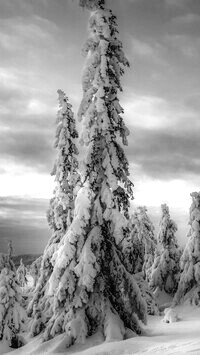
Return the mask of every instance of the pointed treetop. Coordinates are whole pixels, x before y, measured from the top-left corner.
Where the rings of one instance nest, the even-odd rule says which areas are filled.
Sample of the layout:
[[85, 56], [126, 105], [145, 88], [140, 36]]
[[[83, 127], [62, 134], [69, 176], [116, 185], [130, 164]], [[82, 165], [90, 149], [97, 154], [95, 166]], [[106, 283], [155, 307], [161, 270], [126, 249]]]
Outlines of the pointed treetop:
[[79, 5], [84, 8], [87, 8], [88, 10], [93, 11], [99, 9], [104, 9], [105, 7], [105, 0], [79, 0]]
[[9, 257], [11, 257], [12, 259], [13, 253], [13, 249], [12, 242], [13, 241], [9, 240], [8, 245], [8, 253]]
[[162, 204], [161, 207], [163, 214], [169, 214], [169, 209], [167, 205], [168, 204]]
[[200, 206], [200, 192], [193, 192], [189, 195], [191, 195], [193, 202], [197, 208], [198, 207]]
[[58, 94], [58, 98], [60, 106], [62, 106], [64, 102], [67, 102], [68, 100], [68, 99], [64, 91], [60, 89], [58, 89], [57, 92]]

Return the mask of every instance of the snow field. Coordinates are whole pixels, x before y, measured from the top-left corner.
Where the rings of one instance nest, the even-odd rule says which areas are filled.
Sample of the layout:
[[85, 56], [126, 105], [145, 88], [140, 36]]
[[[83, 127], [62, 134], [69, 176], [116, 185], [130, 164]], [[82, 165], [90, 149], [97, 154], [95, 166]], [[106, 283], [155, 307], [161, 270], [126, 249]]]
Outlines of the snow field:
[[[36, 355], [51, 354], [56, 355], [58, 354], [67, 355], [139, 355], [143, 354], [150, 355], [182, 355], [187, 354], [200, 355], [200, 308], [186, 304], [175, 308], [180, 320], [174, 323], [162, 323], [163, 316], [148, 316], [148, 324], [144, 329], [145, 336], [137, 336], [127, 340], [121, 341], [103, 342], [103, 337], [99, 334], [95, 334], [94, 336], [87, 338], [85, 344], [75, 345], [68, 349], [66, 349], [66, 335], [64, 334], [60, 335], [49, 341], [42, 343], [41, 336], [36, 337], [23, 347], [16, 350], [12, 351], [12, 355]], [[6, 353], [1, 351], [1, 346], [0, 348], [0, 354], [4, 354]], [[11, 354], [9, 352], [5, 354]]]

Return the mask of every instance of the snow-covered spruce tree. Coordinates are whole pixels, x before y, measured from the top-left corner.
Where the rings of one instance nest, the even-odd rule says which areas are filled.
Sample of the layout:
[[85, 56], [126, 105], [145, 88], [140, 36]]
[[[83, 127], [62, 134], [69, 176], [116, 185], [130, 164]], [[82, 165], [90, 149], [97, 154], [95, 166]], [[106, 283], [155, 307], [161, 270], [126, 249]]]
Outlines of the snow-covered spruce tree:
[[154, 235], [154, 231], [155, 229], [152, 222], [149, 217], [147, 213], [147, 209], [145, 206], [141, 207], [142, 206], [138, 207], [138, 222], [139, 220], [138, 229], [138, 236], [139, 240], [143, 243], [144, 247], [144, 261], [142, 269], [144, 277], [148, 282], [149, 280], [150, 275], [151, 271], [151, 268], [154, 261], [154, 259], [156, 247], [157, 242]]
[[137, 273], [143, 271], [144, 276], [147, 281], [149, 278], [149, 271], [153, 263], [155, 250], [156, 246], [156, 240], [154, 236], [154, 227], [150, 219], [147, 214], [147, 209], [145, 206], [143, 207], [140, 206], [131, 217], [130, 222], [130, 228], [131, 232], [126, 239], [123, 240], [123, 252], [125, 256], [125, 261], [127, 269], [131, 274]]
[[26, 286], [28, 281], [27, 276], [27, 270], [24, 264], [23, 265], [23, 261], [21, 258], [20, 263], [20, 264], [17, 270], [17, 278], [20, 286], [23, 288]]
[[33, 317], [31, 332], [34, 335], [40, 332], [47, 320], [52, 314], [52, 306], [50, 297], [46, 293], [47, 282], [53, 270], [56, 256], [56, 251], [64, 235], [72, 220], [74, 211], [74, 200], [77, 193], [78, 185], [80, 178], [78, 171], [78, 163], [77, 159], [78, 151], [76, 146], [76, 142], [78, 135], [75, 125], [75, 121], [71, 105], [69, 102], [67, 97], [63, 91], [58, 90], [59, 100], [59, 104], [60, 108], [57, 115], [57, 126], [55, 140], [55, 147], [57, 150], [57, 156], [52, 175], [55, 175], [56, 186], [54, 192], [54, 196], [50, 201], [50, 206], [47, 215], [49, 225], [52, 232], [52, 236], [45, 249], [41, 261], [40, 276], [37, 282], [35, 291], [28, 308], [28, 314]]
[[[55, 177], [56, 186], [54, 192], [54, 196], [50, 201], [50, 206], [47, 213], [47, 217], [50, 228], [53, 233], [52, 240], [55, 245], [55, 238], [60, 240], [65, 233], [73, 218], [74, 200], [76, 194], [77, 184], [80, 179], [80, 176], [78, 172], [78, 159], [77, 161], [78, 150], [76, 145], [76, 141], [78, 137], [72, 106], [69, 102], [68, 98], [62, 90], [58, 90], [58, 97], [60, 109], [58, 111], [56, 124], [57, 124], [55, 139], [55, 147], [57, 151], [57, 156], [52, 173]], [[50, 240], [49, 244], [51, 244]]]
[[120, 82], [120, 78], [128, 64], [122, 49], [122, 43], [118, 40], [116, 19], [110, 10], [105, 9], [102, 0], [100, 3], [91, 14], [89, 25], [90, 29], [90, 36], [85, 47], [85, 51], [88, 55], [83, 77], [83, 99], [80, 106], [79, 115], [82, 125], [81, 143], [86, 146], [86, 152], [85, 167], [83, 173], [83, 185], [78, 192], [75, 202], [74, 218], [56, 254], [56, 260], [53, 272], [49, 281], [49, 294], [54, 298], [54, 312], [47, 325], [44, 335], [44, 339], [49, 339], [57, 334], [65, 332], [68, 346], [76, 342], [84, 341], [86, 337], [100, 330], [107, 340], [116, 339], [123, 339], [126, 335], [126, 330], [130, 329], [137, 333], [141, 333], [141, 326], [138, 320], [146, 321], [146, 306], [136, 283], [124, 266], [122, 253], [118, 246], [128, 231], [128, 217], [129, 200], [132, 195], [132, 185], [128, 177], [128, 162], [123, 150], [118, 141], [121, 136], [123, 144], [127, 144], [128, 131], [121, 116], [122, 110], [117, 97], [118, 90], [122, 90]]
[[143, 274], [140, 272], [136, 274], [135, 273], [134, 277], [138, 285], [142, 295], [146, 303], [147, 307], [147, 313], [150, 315], [157, 315], [159, 314], [159, 310], [158, 305], [156, 301], [156, 298], [151, 288], [150, 288], [148, 283], [144, 278]]
[[35, 260], [33, 262], [30, 266], [30, 275], [32, 276], [33, 280], [33, 287], [35, 290], [35, 287], [39, 278], [41, 265], [42, 259], [42, 255]]
[[12, 260], [13, 254], [14, 254], [12, 241], [10, 240], [9, 239], [8, 246], [8, 253], [10, 260]]
[[19, 335], [24, 329], [24, 322], [26, 318], [26, 314], [24, 309], [22, 306], [22, 297], [20, 287], [17, 278], [16, 274], [16, 270], [11, 258], [11, 248], [8, 255], [4, 256], [2, 263], [3, 268], [0, 275], [0, 340], [8, 341], [8, 345], [15, 348], [21, 346], [21, 341]]
[[142, 271], [142, 268], [144, 264], [145, 250], [145, 248], [143, 242], [139, 237], [139, 235], [138, 228], [140, 223], [137, 211], [135, 211], [131, 216], [129, 220], [129, 225], [130, 233], [128, 233], [126, 237], [122, 241], [122, 247], [124, 258], [124, 262], [127, 269], [131, 274], [135, 274]]
[[147, 313], [152, 315], [154, 314], [158, 314], [158, 307], [156, 303], [155, 297], [153, 293], [148, 284], [150, 271], [154, 260], [154, 256], [156, 245], [156, 240], [154, 236], [154, 227], [150, 219], [147, 214], [147, 207], [138, 207], [134, 214], [131, 217], [130, 221], [130, 225], [131, 233], [122, 241], [123, 247], [123, 251], [126, 267], [129, 272], [134, 275], [134, 279], [135, 278], [140, 289], [141, 293], [147, 304]]
[[158, 242], [157, 247], [155, 259], [151, 269], [150, 282], [150, 286], [155, 290], [162, 290], [164, 289], [166, 293], [170, 294], [174, 294], [176, 292], [180, 275], [180, 267], [179, 263], [180, 259], [180, 250], [175, 234], [177, 230], [177, 227], [175, 223], [171, 218], [169, 212], [169, 207], [164, 203], [161, 207], [162, 211], [162, 215], [159, 228], [157, 242]]
[[190, 208], [190, 221], [189, 219], [190, 229], [188, 235], [188, 241], [186, 245], [180, 260], [181, 270], [181, 275], [177, 291], [174, 297], [173, 303], [175, 305], [179, 303], [184, 300], [184, 297], [189, 298], [191, 302], [197, 305], [200, 305], [200, 191], [191, 193], [192, 200], [192, 204]]

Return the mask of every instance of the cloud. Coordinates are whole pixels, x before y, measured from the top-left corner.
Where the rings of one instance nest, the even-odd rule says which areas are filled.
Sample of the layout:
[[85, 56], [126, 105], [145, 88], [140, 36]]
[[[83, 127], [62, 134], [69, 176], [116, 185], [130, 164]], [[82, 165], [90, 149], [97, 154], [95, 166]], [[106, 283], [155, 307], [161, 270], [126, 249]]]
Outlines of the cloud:
[[200, 112], [200, 92], [196, 92], [190, 95], [186, 98], [185, 102], [187, 106], [191, 107], [191, 109], [196, 110], [194, 111]]
[[185, 104], [177, 102], [170, 102], [166, 99], [162, 97], [150, 95], [138, 95], [130, 93], [122, 102], [125, 112], [125, 119], [127, 120], [127, 124], [133, 127], [139, 127], [151, 130], [159, 130], [164, 128], [169, 130], [180, 129], [185, 129], [192, 128], [188, 119], [192, 119], [194, 124], [198, 127], [200, 127], [199, 116], [195, 109]]
[[200, 55], [200, 40], [197, 36], [197, 38], [186, 35], [180, 34], [172, 35], [166, 35], [165, 38], [166, 43], [168, 43], [172, 48], [174, 50], [178, 52], [186, 57], [191, 60], [192, 59], [199, 59]]
[[20, 17], [0, 19], [0, 44], [3, 49], [17, 53], [24, 47], [24, 44], [27, 48], [31, 48], [34, 46], [41, 49], [41, 46], [50, 47], [55, 43], [55, 35], [58, 35], [59, 32], [56, 24], [46, 19], [36, 15], [32, 15], [32, 16], [24, 18]]
[[24, 166], [29, 166], [34, 167], [35, 170], [44, 171], [46, 172], [50, 170], [52, 160], [53, 152], [51, 141], [49, 135], [45, 132], [41, 132], [17, 131], [13, 132], [11, 131], [6, 134], [0, 132], [0, 142], [1, 158], [10, 160], [17, 163], [23, 163]]
[[194, 175], [199, 176], [200, 174], [200, 157], [199, 159], [200, 144], [198, 131], [183, 131], [175, 132], [163, 129], [156, 131], [136, 128], [129, 139], [129, 145], [127, 153], [131, 162], [140, 168], [141, 173], [152, 178], [163, 180], [179, 179], [190, 178]]
[[125, 114], [128, 121], [128, 125], [135, 127], [142, 127], [148, 129], [159, 129], [162, 127], [168, 127], [171, 123], [168, 118], [167, 112], [168, 106], [166, 101], [162, 98], [154, 96], [140, 95], [131, 95], [122, 102], [122, 107], [123, 106], [125, 110]]
[[171, 20], [173, 24], [180, 25], [191, 25], [191, 24], [193, 25], [197, 23], [198, 24], [200, 24], [200, 15], [192, 13], [188, 13], [186, 14], [185, 14], [181, 16], [177, 16], [172, 18], [172, 20]]
[[186, 6], [186, 4], [187, 0], [164, 0], [166, 5], [170, 7], [176, 7], [181, 8]]
[[147, 43], [138, 39], [134, 38], [132, 38], [132, 43], [134, 52], [142, 56], [151, 56], [149, 57], [153, 56], [154, 52], [153, 47], [151, 46]]
[[45, 246], [50, 235], [50, 233], [46, 219], [46, 211], [49, 204], [49, 200], [43, 199], [29, 198], [25, 198], [10, 196], [0, 197], [0, 248], [1, 252], [6, 252], [7, 248], [8, 240], [12, 239], [15, 252], [17, 254], [22, 252], [27, 253], [33, 252], [41, 253]]
[[149, 62], [149, 61], [153, 63], [158, 64], [162, 66], [167, 64], [165, 59], [163, 55], [165, 49], [164, 48], [158, 40], [153, 39], [149, 38], [141, 39], [131, 36], [132, 52], [135, 56], [137, 56], [146, 61]]
[[0, 18], [1, 16], [5, 17], [9, 17], [16, 16], [16, 14], [22, 14], [22, 13], [27, 15], [31, 13], [33, 9], [32, 8], [31, 3], [26, 0], [15, 0], [14, 2], [11, 0], [7, 0], [5, 1], [1, 1], [0, 4]]
[[5, 225], [7, 224], [6, 220], [12, 218], [12, 224], [17, 225], [21, 224], [22, 225], [30, 225], [34, 226], [43, 223], [46, 218], [46, 212], [48, 205], [48, 200], [44, 199], [30, 198], [25, 198], [13, 196], [3, 196], [5, 197], [0, 196], [0, 213], [1, 225]]
[[122, 102], [125, 112], [125, 121], [131, 132], [129, 139], [129, 144], [128, 149], [126, 149], [132, 168], [134, 175], [134, 169], [139, 169], [139, 174], [147, 176], [151, 178], [169, 181], [172, 179], [186, 179], [190, 178], [194, 181], [200, 174], [200, 161], [199, 156], [200, 146], [198, 133], [200, 128], [199, 111], [199, 95], [190, 95], [182, 102], [171, 102], [161, 97], [146, 95], [139, 95], [129, 94], [128, 98]]
[[40, 96], [34, 92], [31, 94], [21, 89], [19, 83], [19, 88], [17, 85], [10, 88], [2, 85], [0, 89], [0, 138], [1, 160], [4, 159], [12, 160], [19, 164], [19, 163], [33, 167], [37, 170], [44, 171], [49, 171], [50, 165], [54, 156], [53, 146], [55, 130], [56, 110], [56, 101], [51, 101], [49, 97], [45, 97], [43, 101], [37, 97]]

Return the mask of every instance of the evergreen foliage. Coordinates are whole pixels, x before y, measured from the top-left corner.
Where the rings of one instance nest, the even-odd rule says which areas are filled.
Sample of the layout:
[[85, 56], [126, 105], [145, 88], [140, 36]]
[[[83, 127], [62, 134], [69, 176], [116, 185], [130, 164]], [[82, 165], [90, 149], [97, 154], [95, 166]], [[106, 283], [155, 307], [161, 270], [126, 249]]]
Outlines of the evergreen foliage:
[[40, 273], [41, 264], [42, 260], [42, 255], [35, 260], [34, 261], [30, 266], [30, 273], [33, 278], [34, 281], [33, 286], [34, 290], [37, 283]]
[[0, 340], [7, 341], [9, 346], [16, 348], [21, 345], [20, 337], [19, 333], [24, 330], [24, 323], [26, 318], [26, 314], [24, 309], [22, 306], [22, 299], [21, 292], [18, 281], [16, 275], [16, 270], [13, 262], [11, 256], [11, 249], [9, 246], [9, 255], [4, 255], [1, 259], [1, 265], [2, 269], [0, 275]]
[[19, 284], [23, 289], [26, 286], [28, 281], [27, 276], [27, 270], [24, 264], [23, 265], [23, 261], [21, 258], [20, 263], [20, 264], [17, 270], [17, 279], [19, 283]]
[[61, 241], [72, 221], [74, 212], [74, 201], [79, 184], [80, 178], [78, 171], [78, 163], [77, 159], [78, 151], [76, 145], [76, 139], [78, 138], [78, 134], [76, 130], [74, 117], [71, 104], [69, 102], [67, 97], [63, 91], [58, 90], [60, 111], [58, 111], [56, 124], [57, 124], [55, 140], [55, 147], [57, 150], [57, 157], [52, 174], [55, 176], [56, 186], [54, 192], [54, 196], [50, 201], [50, 205], [47, 214], [48, 223], [52, 233], [52, 235], [44, 251], [41, 262], [40, 276], [37, 282], [34, 294], [28, 308], [28, 314], [33, 316], [33, 320], [31, 330], [32, 335], [39, 333], [52, 314], [52, 305], [50, 296], [46, 292], [47, 283], [52, 273], [56, 257], [56, 252]]
[[142, 271], [142, 267], [144, 263], [144, 257], [145, 249], [144, 245], [142, 241], [139, 237], [139, 230], [138, 232], [139, 223], [138, 214], [136, 210], [131, 216], [129, 221], [129, 225], [130, 233], [127, 233], [127, 237], [122, 240], [122, 248], [124, 256], [124, 261], [127, 269], [131, 274], [135, 274]]
[[157, 242], [154, 235], [154, 226], [147, 213], [147, 209], [144, 205], [144, 207], [139, 207], [138, 210], [138, 218], [139, 222], [138, 229], [139, 240], [143, 242], [144, 248], [144, 261], [142, 269], [143, 273], [144, 276], [147, 281], [149, 281], [151, 269], [152, 265], [154, 261], [155, 253]]
[[124, 123], [121, 115], [123, 110], [117, 97], [118, 90], [122, 90], [120, 78], [124, 71], [124, 66], [128, 66], [128, 62], [123, 53], [122, 44], [117, 37], [117, 27], [116, 18], [110, 10], [104, 9], [99, 5], [98, 9], [91, 14], [89, 26], [91, 31], [83, 51], [87, 54], [87, 61], [83, 75], [83, 98], [79, 111], [79, 117], [82, 122], [81, 144], [86, 145], [86, 157], [83, 172], [83, 185], [78, 192], [75, 202], [74, 218], [55, 254], [55, 265], [48, 284], [48, 294], [52, 297], [53, 305], [53, 313], [48, 322], [44, 335], [44, 339], [48, 339], [65, 331], [68, 338], [68, 347], [75, 342], [81, 342], [88, 336], [93, 334], [98, 330], [102, 330], [106, 339], [124, 339], [128, 327], [137, 333], [141, 333], [141, 326], [138, 320], [146, 321], [146, 306], [139, 289], [134, 279], [126, 270], [123, 263], [123, 256], [119, 245], [129, 231], [128, 224], [128, 210], [132, 196], [132, 184], [128, 178], [128, 162], [119, 141], [120, 136], [123, 144], [127, 145], [127, 136], [129, 132]]
[[162, 213], [158, 235], [157, 240], [158, 242], [155, 259], [151, 269], [150, 281], [150, 285], [154, 290], [159, 289], [161, 290], [164, 289], [166, 293], [173, 294], [176, 292], [180, 275], [180, 268], [179, 264], [180, 258], [180, 249], [178, 246], [177, 240], [175, 236], [177, 229], [175, 222], [171, 219], [168, 206], [165, 204], [161, 205]]
[[143, 274], [141, 272], [134, 275], [136, 281], [140, 289], [142, 296], [144, 299], [146, 303], [147, 307], [147, 313], [150, 315], [159, 315], [159, 310], [158, 305], [156, 301], [156, 298], [148, 283], [144, 278]]
[[188, 241], [186, 245], [180, 260], [181, 270], [181, 274], [177, 292], [174, 297], [173, 303], [177, 304], [184, 300], [184, 297], [189, 298], [193, 304], [200, 305], [200, 192], [194, 192], [190, 194], [192, 198], [192, 203], [190, 209], [190, 218], [189, 222], [190, 228], [188, 235]]
[[140, 206], [131, 217], [130, 222], [130, 229], [131, 231], [127, 238], [123, 239], [123, 254], [124, 252], [126, 266], [128, 271], [133, 274], [143, 271], [144, 276], [146, 280], [149, 280], [149, 276], [150, 270], [154, 260], [154, 255], [156, 247], [156, 240], [154, 236], [154, 227], [152, 222], [147, 214], [147, 209], [145, 206], [143, 207]]

